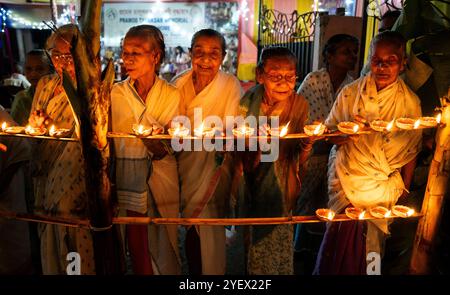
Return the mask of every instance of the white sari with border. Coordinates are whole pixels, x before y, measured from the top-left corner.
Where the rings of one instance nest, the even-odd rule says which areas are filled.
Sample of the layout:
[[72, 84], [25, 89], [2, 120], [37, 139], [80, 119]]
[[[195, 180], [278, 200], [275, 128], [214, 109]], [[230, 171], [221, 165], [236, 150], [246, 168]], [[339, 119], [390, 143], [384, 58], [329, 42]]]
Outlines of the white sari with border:
[[[172, 155], [166, 155], [162, 160], [151, 160], [151, 156], [141, 139], [135, 139], [115, 138], [114, 145], [116, 160], [116, 182], [119, 205], [120, 209], [127, 209], [154, 217], [173, 218], [179, 217], [179, 188], [176, 158]], [[179, 91], [157, 76], [155, 82], [148, 94], [145, 102], [140, 98], [133, 86], [134, 82], [129, 79], [114, 85], [111, 95], [112, 131], [119, 132], [132, 133], [132, 124], [139, 123], [149, 126], [156, 124], [163, 127], [169, 124], [170, 120], [178, 114], [180, 97]], [[178, 247], [177, 225], [151, 225], [148, 230], [149, 248], [155, 273], [162, 274], [181, 274], [181, 262]]]
[[[195, 151], [191, 152], [181, 152], [178, 156], [178, 166], [181, 185], [182, 209], [182, 216], [189, 218], [217, 218], [224, 217], [226, 204], [229, 200], [231, 181], [231, 175], [230, 158], [226, 157], [222, 164], [217, 167], [216, 163], [215, 152]], [[180, 91], [182, 96], [180, 107], [180, 114], [188, 117], [191, 123], [191, 128], [194, 127], [194, 108], [201, 108], [203, 118], [214, 115], [220, 117], [224, 123], [226, 116], [234, 116], [238, 114], [239, 102], [242, 95], [242, 90], [236, 77], [220, 71], [208, 86], [203, 89], [199, 94], [195, 93], [192, 77], [193, 71], [189, 70], [174, 78], [173, 82]], [[223, 275], [226, 269], [225, 252], [225, 226], [196, 226], [200, 239], [201, 246], [202, 274], [212, 274]]]
[[[363, 209], [368, 209], [374, 206], [381, 205], [389, 208], [395, 204], [405, 188], [401, 174], [401, 168], [415, 158], [420, 150], [421, 144], [421, 130], [401, 131], [386, 133], [377, 132], [365, 135], [360, 135], [357, 141], [352, 141], [339, 147], [334, 147], [330, 155], [328, 176], [329, 186], [329, 207], [337, 212], [341, 211], [350, 204]], [[325, 122], [327, 126], [333, 128], [340, 122], [351, 121], [358, 115], [370, 121], [377, 119], [389, 121], [403, 117], [416, 118], [421, 117], [421, 109], [419, 99], [400, 78], [390, 85], [378, 92], [372, 75], [366, 75], [343, 88]], [[366, 250], [381, 253], [381, 239], [383, 235], [377, 228], [388, 235], [388, 222], [384, 220], [368, 222], [368, 231], [366, 241]]]

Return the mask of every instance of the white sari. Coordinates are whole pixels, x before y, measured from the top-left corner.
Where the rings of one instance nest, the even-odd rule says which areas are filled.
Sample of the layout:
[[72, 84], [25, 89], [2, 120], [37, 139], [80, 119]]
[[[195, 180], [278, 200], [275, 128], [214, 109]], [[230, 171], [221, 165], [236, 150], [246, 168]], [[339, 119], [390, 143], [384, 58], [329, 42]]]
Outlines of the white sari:
[[[421, 130], [414, 131], [402, 131], [387, 133], [378, 132], [366, 135], [360, 135], [358, 141], [350, 142], [332, 150], [330, 155], [329, 180], [329, 207], [338, 213], [351, 203], [353, 206], [365, 209], [379, 205], [390, 207], [395, 204], [405, 188], [400, 172], [401, 168], [415, 158], [421, 148]], [[403, 117], [417, 118], [421, 116], [420, 100], [406, 85], [400, 78], [395, 82], [379, 92], [371, 75], [367, 75], [346, 86], [339, 95], [325, 123], [329, 127], [335, 126], [341, 121], [352, 121], [356, 114], [370, 121], [376, 119], [381, 119], [388, 121]], [[378, 227], [383, 233], [389, 233], [387, 220], [369, 222], [366, 244], [367, 251], [380, 251], [380, 241], [381, 233], [375, 228]]]
[[[123, 139], [114, 139], [116, 162], [116, 182], [119, 205], [120, 209], [127, 209], [154, 217], [173, 218], [179, 217], [179, 189], [176, 158], [172, 155], [168, 155], [160, 160], [152, 160], [147, 149], [140, 139]], [[133, 124], [140, 123], [149, 126], [156, 124], [160, 126], [166, 126], [173, 117], [178, 113], [180, 97], [178, 90], [156, 76], [155, 82], [148, 94], [145, 102], [140, 98], [129, 79], [114, 85], [111, 95], [112, 131], [130, 133]], [[158, 274], [181, 274], [181, 266], [178, 247], [177, 225], [172, 225], [149, 226], [149, 243], [152, 260]]]
[[[224, 216], [224, 209], [230, 195], [231, 171], [227, 157], [221, 166], [216, 167], [215, 152], [197, 151], [195, 152], [181, 152], [178, 157], [179, 173], [181, 183], [182, 211], [183, 217], [192, 218], [198, 217], [203, 218], [218, 218]], [[195, 93], [192, 77], [193, 70], [189, 70], [174, 78], [174, 83], [180, 90], [182, 97], [180, 108], [181, 115], [186, 115], [190, 120], [192, 129], [194, 122], [194, 108], [201, 108], [203, 118], [214, 115], [220, 117], [225, 123], [225, 117], [237, 115], [239, 103], [242, 91], [238, 80], [233, 76], [220, 71], [209, 85], [198, 94]], [[200, 239], [201, 246], [202, 274], [224, 274], [226, 265], [225, 258], [225, 228], [221, 226], [196, 226]]]

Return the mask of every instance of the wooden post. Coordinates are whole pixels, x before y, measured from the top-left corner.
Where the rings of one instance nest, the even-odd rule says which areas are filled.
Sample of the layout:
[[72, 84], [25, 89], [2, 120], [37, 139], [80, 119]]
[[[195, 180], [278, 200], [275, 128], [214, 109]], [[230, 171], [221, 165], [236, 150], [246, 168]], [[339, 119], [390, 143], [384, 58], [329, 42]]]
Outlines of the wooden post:
[[57, 22], [57, 5], [56, 0], [50, 0], [50, 3], [51, 15], [53, 23], [56, 24]]
[[433, 160], [430, 166], [427, 185], [421, 211], [423, 216], [419, 222], [413, 247], [413, 251], [410, 264], [410, 274], [429, 274], [432, 270], [432, 260], [436, 237], [443, 211], [444, 203], [448, 184], [450, 168], [450, 97], [441, 98], [442, 110], [442, 122], [446, 124], [444, 128], [439, 128], [436, 135], [436, 148]]
[[86, 181], [86, 188], [88, 196], [88, 205], [89, 215], [93, 231], [94, 250], [97, 274], [112, 274], [120, 272], [120, 260], [121, 254], [119, 248], [120, 244], [117, 240], [112, 225], [113, 210], [112, 206], [110, 184], [108, 176], [108, 167], [109, 151], [107, 138], [108, 120], [108, 114], [110, 103], [110, 93], [114, 77], [114, 69], [111, 61], [105, 72], [105, 76], [102, 81], [100, 58], [100, 38], [101, 0], [85, 0], [83, 7], [81, 25], [81, 30], [76, 29], [71, 42], [77, 81], [77, 88], [73, 85], [71, 79], [64, 72], [63, 85], [76, 115], [76, 119], [80, 124], [80, 140], [85, 161]]

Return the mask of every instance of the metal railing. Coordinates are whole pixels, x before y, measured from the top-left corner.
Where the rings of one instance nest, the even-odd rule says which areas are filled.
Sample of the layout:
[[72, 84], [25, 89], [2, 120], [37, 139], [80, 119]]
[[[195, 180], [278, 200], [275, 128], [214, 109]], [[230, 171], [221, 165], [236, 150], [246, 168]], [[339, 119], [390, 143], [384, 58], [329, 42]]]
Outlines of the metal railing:
[[265, 5], [260, 8], [258, 35], [258, 61], [262, 50], [267, 47], [280, 46], [289, 48], [297, 57], [298, 61], [298, 72], [300, 82], [312, 69], [315, 22], [316, 18], [324, 12], [313, 11], [304, 14], [300, 14], [295, 10], [290, 14], [286, 14], [273, 9], [268, 9]]

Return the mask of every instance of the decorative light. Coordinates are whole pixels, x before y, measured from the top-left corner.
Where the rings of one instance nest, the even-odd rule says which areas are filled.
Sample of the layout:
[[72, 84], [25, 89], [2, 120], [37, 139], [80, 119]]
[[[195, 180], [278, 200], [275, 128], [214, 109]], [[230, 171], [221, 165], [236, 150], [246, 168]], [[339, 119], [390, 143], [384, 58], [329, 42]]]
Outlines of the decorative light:
[[436, 122], [439, 124], [441, 121], [441, 113], [439, 113], [436, 118]]
[[281, 130], [279, 135], [281, 136], [279, 137], [283, 137], [287, 135], [288, 131], [288, 127], [290, 123], [289, 121]]
[[[5, 32], [6, 23], [9, 18], [9, 20], [12, 28], [27, 28], [36, 29], [40, 30], [49, 29], [43, 22], [34, 22], [26, 18], [14, 11], [10, 10], [5, 10], [4, 8], [0, 8], [0, 17], [2, 21], [1, 31]], [[74, 4], [66, 4], [69, 6], [62, 10], [62, 14], [57, 17], [56, 21], [56, 25], [62, 25], [66, 24], [71, 23], [75, 20], [75, 13], [74, 9], [69, 8]]]

